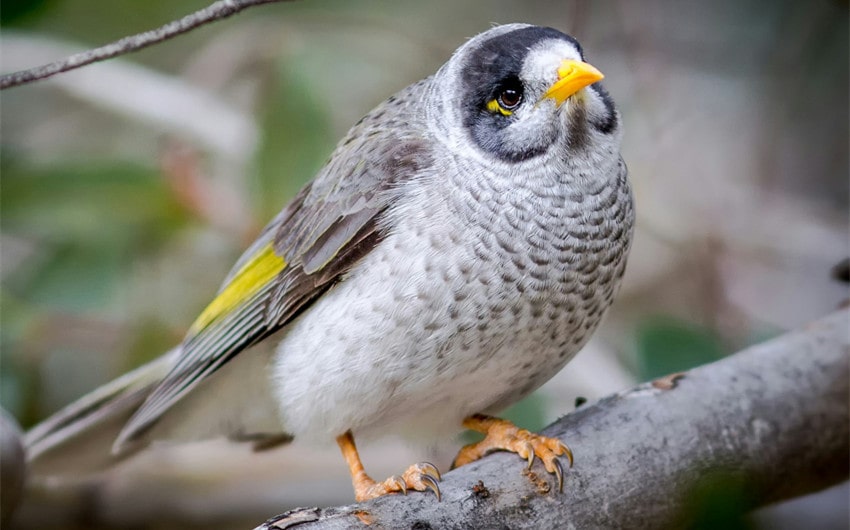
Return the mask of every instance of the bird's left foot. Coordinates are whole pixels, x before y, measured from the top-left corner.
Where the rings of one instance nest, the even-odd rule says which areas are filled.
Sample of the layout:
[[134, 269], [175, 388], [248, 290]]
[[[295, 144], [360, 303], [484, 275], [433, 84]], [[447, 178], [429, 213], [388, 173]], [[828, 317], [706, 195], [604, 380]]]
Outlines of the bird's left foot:
[[509, 421], [479, 414], [468, 417], [463, 423], [465, 428], [486, 434], [485, 440], [464, 446], [459, 452], [453, 463], [453, 468], [461, 466], [479, 459], [491, 452], [501, 450], [513, 452], [528, 461], [528, 467], [531, 467], [536, 456], [542, 461], [547, 472], [554, 474], [557, 479], [559, 491], [563, 491], [563, 470], [559, 457], [564, 456], [568, 459], [570, 468], [573, 464], [573, 455], [569, 447], [558, 439], [535, 434], [525, 429], [521, 429]]
[[441, 495], [438, 483], [441, 477], [436, 467], [428, 462], [411, 465], [402, 475], [395, 475], [382, 482], [376, 482], [363, 472], [353, 478], [356, 501], [360, 502], [392, 493], [402, 493], [406, 495], [408, 490], [421, 491], [431, 490], [436, 496], [439, 502]]
[[355, 494], [356, 501], [360, 502], [392, 493], [400, 493], [407, 494], [408, 490], [423, 491], [431, 490], [436, 496], [438, 501], [442, 498], [438, 482], [442, 479], [439, 472], [435, 466], [429, 463], [421, 463], [412, 465], [400, 476], [393, 476], [382, 482], [376, 482], [365, 471], [361, 461], [351, 431], [337, 438], [337, 442], [349, 467]]

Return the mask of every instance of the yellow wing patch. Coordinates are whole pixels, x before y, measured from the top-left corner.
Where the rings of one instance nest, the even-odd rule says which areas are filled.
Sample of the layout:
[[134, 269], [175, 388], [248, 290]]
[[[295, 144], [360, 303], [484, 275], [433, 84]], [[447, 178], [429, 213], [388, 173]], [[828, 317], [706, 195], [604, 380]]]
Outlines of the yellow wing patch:
[[203, 311], [190, 328], [190, 333], [194, 334], [199, 332], [213, 322], [231, 312], [245, 300], [249, 298], [277, 276], [286, 266], [285, 260], [274, 252], [273, 245], [271, 243], [261, 248], [236, 274], [232, 279]]

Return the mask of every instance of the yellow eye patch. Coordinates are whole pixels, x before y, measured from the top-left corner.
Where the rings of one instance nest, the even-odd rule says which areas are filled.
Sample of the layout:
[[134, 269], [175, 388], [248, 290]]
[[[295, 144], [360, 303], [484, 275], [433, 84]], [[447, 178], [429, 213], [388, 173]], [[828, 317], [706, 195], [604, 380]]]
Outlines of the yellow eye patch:
[[513, 112], [502, 107], [496, 98], [487, 102], [487, 109], [491, 112], [495, 113], [498, 112], [504, 116], [509, 116], [513, 114]]

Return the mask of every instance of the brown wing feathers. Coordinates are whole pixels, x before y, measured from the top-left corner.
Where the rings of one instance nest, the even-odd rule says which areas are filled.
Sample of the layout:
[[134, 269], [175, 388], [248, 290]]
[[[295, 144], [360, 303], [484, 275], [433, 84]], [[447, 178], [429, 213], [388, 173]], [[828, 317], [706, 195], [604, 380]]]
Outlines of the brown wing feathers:
[[[430, 160], [427, 144], [407, 131], [376, 129], [368, 118], [348, 134], [354, 140], [342, 142], [318, 177], [303, 188], [277, 218], [271, 222], [235, 266], [216, 299], [199, 318], [182, 345], [178, 361], [130, 420], [116, 441], [115, 450], [144, 432], [179, 399], [241, 351], [275, 332], [292, 320], [338, 281], [382, 240], [387, 228], [382, 220], [387, 209], [397, 200], [401, 182], [414, 177]], [[274, 276], [265, 276], [276, 270]]]

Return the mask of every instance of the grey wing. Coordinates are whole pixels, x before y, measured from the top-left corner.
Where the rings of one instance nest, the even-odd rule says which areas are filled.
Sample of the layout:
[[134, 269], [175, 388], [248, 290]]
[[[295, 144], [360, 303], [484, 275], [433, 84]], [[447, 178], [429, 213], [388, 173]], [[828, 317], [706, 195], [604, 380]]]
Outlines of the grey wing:
[[[404, 181], [414, 178], [431, 163], [431, 153], [415, 115], [403, 116], [413, 105], [407, 101], [417, 93], [418, 84], [409, 87], [374, 110], [353, 128], [338, 146], [323, 169], [264, 230], [255, 242], [237, 262], [217, 296], [195, 324], [181, 346], [181, 354], [167, 375], [128, 422], [115, 442], [114, 451], [120, 452], [123, 445], [145, 432], [177, 401], [240, 352], [283, 327], [340, 279], [353, 265], [374, 248], [391, 228], [383, 214], [397, 201]], [[396, 120], [381, 119], [389, 105], [395, 106]]]

